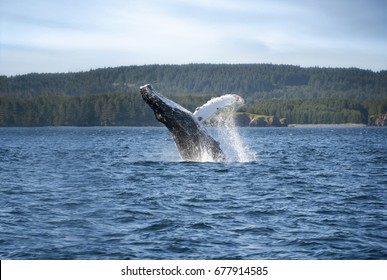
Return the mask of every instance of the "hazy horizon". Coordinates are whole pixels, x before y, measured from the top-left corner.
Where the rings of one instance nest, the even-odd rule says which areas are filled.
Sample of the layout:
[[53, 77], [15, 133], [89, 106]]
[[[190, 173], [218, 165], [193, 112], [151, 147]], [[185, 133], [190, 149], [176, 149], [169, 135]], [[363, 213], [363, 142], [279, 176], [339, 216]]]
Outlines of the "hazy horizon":
[[169, 64], [159, 64], [155, 63], [153, 64], [131, 65], [109, 66], [86, 69], [75, 71], [70, 71], [38, 72], [31, 72], [18, 74], [14, 74], [8, 75], [0, 74], [2, 76], [12, 77], [33, 74], [60, 74], [79, 73], [99, 70], [104, 69], [114, 68], [127, 67], [137, 67], [157, 65], [160, 66], [169, 66], [167, 65], [176, 66], [181, 66], [193, 64], [194, 65], [265, 65], [282, 66], [280, 65], [299, 67], [303, 68], [307, 68], [334, 69], [334, 68], [339, 69], [357, 69], [366, 71], [370, 71], [374, 73], [378, 73], [383, 71], [387, 71], [387, 68], [375, 71], [371, 69], [368, 69], [356, 67], [345, 67], [313, 66], [304, 66], [293, 64], [286, 64], [264, 63], [215, 63], [200, 62], [196, 63], [173, 64], [167, 63]]
[[54, 1], [2, 0], [0, 4], [0, 75], [12, 76], [33, 73], [62, 73], [86, 71], [99, 68], [138, 65], [169, 64], [178, 65], [194, 63], [229, 64], [281, 64], [305, 67], [355, 68], [378, 71], [387, 69], [387, 13], [387, 2], [377, 0], [307, 1], [284, 0], [242, 1], [221, 0], [177, 1], [173, 0], [147, 1], [131, 0], [127, 1], [121, 0], [104, 1], [100, 0], [65, 0]]

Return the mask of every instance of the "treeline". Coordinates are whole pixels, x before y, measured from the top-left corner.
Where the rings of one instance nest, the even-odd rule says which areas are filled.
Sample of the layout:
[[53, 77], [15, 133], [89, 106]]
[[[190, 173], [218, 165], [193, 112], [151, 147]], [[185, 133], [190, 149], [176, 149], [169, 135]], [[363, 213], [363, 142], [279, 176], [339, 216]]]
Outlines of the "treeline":
[[[6, 127], [7, 126], [157, 126], [161, 124], [156, 121], [153, 112], [143, 100], [139, 93], [132, 93], [128, 94], [105, 94], [78, 96], [42, 96], [30, 98], [18, 98], [0, 97], [0, 126]], [[197, 107], [201, 105], [212, 97], [198, 95], [192, 96], [182, 95], [172, 98], [180, 104], [192, 111]]]
[[239, 94], [248, 99], [262, 99], [283, 98], [290, 99], [333, 98], [365, 100], [387, 97], [387, 71], [376, 72], [354, 68], [305, 68], [297, 66], [287, 65], [257, 64], [188, 64], [186, 65], [153, 65], [107, 68], [75, 73], [50, 73], [40, 74], [34, 73], [10, 77], [0, 76], [0, 96], [22, 97], [26, 98], [40, 96], [81, 96], [91, 94], [114, 93], [126, 93], [137, 92], [139, 87], [151, 82], [160, 92], [167, 94], [211, 94], [220, 95], [228, 93], [234, 93]]
[[[78, 96], [41, 96], [30, 98], [20, 98], [0, 97], [0, 126], [133, 126], [157, 126], [161, 124], [156, 121], [152, 110], [142, 101], [141, 94], [137, 93], [101, 94]], [[277, 99], [271, 100], [258, 100], [254, 102], [250, 102], [239, 111], [243, 112], [286, 118], [287, 123], [311, 124], [368, 123], [369, 116], [379, 114], [387, 111], [387, 99], [360, 101], [328, 98], [330, 99], [308, 99], [286, 100]], [[208, 95], [175, 95], [170, 98], [192, 111], [204, 103], [212, 97]]]
[[123, 125], [127, 126], [148, 125], [156, 125], [156, 124], [144, 102], [140, 102], [141, 96], [138, 94], [99, 94], [99, 95], [73, 96], [50, 96], [46, 97], [42, 96], [31, 98], [10, 98], [4, 97], [0, 98], [0, 126], [116, 126]]
[[86, 126], [111, 125], [138, 126], [159, 125], [150, 109], [141, 98], [138, 87], [151, 82], [157, 90], [193, 112], [196, 107], [205, 103], [210, 97], [231, 93], [240, 94], [248, 103], [242, 110], [248, 113], [261, 114], [286, 118], [288, 123], [312, 124], [325, 123], [368, 123], [371, 116], [387, 113], [387, 71], [376, 72], [353, 68], [303, 68], [298, 66], [263, 64], [189, 64], [187, 65], [154, 65], [107, 68], [75, 73], [34, 73], [10, 77], [0, 76], [0, 126], [58, 126], [65, 125]]
[[327, 98], [328, 99], [318, 99], [314, 100], [310, 99], [284, 100], [263, 100], [257, 101], [246, 109], [248, 113], [256, 113], [264, 115], [268, 115], [279, 116], [286, 119], [287, 123], [302, 124], [332, 124], [355, 123], [368, 124], [370, 117], [387, 111], [387, 98], [375, 100], [360, 101], [356, 100]]

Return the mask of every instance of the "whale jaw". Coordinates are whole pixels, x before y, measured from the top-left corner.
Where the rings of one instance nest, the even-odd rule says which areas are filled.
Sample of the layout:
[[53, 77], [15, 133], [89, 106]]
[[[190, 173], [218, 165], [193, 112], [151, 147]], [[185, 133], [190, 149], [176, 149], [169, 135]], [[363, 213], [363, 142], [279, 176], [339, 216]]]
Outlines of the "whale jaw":
[[226, 157], [220, 147], [220, 144], [211, 137], [206, 130], [197, 120], [192, 113], [180, 105], [166, 98], [156, 91], [154, 89], [150, 84], [140, 87], [140, 92], [144, 100], [151, 108], [154, 112], [156, 119], [165, 125], [171, 133], [181, 156], [183, 160], [192, 161], [213, 161], [218, 162], [225, 161]]

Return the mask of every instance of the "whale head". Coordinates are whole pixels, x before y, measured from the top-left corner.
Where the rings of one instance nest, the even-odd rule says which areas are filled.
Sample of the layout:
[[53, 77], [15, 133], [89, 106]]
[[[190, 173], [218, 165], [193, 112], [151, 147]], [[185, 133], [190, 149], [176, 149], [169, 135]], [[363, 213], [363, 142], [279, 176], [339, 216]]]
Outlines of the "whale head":
[[187, 126], [191, 127], [194, 126], [198, 129], [200, 125], [193, 116], [191, 112], [180, 105], [165, 97], [161, 94], [156, 91], [150, 84], [148, 84], [141, 87], [140, 88], [141, 95], [144, 100], [151, 108], [154, 112], [156, 119], [161, 122], [169, 128], [174, 130], [177, 128], [181, 128], [188, 129]]

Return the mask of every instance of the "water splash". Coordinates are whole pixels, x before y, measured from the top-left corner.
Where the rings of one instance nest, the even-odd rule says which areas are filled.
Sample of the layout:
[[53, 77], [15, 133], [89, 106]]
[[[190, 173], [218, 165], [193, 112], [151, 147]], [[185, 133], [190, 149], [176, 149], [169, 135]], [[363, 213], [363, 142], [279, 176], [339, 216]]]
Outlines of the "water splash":
[[223, 108], [214, 116], [206, 122], [207, 125], [216, 128], [211, 131], [215, 134], [215, 138], [220, 142], [222, 149], [226, 155], [227, 161], [232, 162], [250, 162], [255, 161], [255, 154], [246, 145], [238, 131], [235, 121], [235, 113], [240, 107], [244, 105], [244, 101], [241, 97], [239, 102], [236, 102], [229, 106]]

